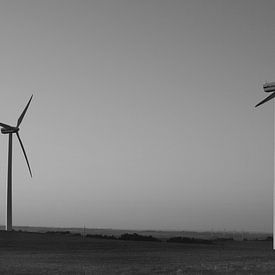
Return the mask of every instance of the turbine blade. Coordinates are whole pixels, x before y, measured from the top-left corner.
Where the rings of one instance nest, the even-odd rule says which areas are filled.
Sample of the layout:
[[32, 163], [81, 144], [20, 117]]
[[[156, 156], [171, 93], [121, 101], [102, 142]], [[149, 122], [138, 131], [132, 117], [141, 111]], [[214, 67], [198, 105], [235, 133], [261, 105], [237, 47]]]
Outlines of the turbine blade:
[[273, 93], [257, 104], [255, 107], [257, 107], [261, 105], [275, 97], [275, 92]]
[[32, 99], [33, 95], [32, 95], [25, 108], [19, 118], [17, 122], [17, 126], [18, 128], [21, 123], [24, 117], [27, 110]]
[[11, 126], [3, 123], [0, 123], [0, 127], [1, 126], [7, 129], [12, 129], [15, 128]]
[[32, 174], [28, 159], [24, 148], [23, 144], [21, 140], [18, 132], [16, 132], [16, 134], [22, 149], [25, 157], [25, 159], [27, 163], [28, 167], [31, 177], [32, 177]]

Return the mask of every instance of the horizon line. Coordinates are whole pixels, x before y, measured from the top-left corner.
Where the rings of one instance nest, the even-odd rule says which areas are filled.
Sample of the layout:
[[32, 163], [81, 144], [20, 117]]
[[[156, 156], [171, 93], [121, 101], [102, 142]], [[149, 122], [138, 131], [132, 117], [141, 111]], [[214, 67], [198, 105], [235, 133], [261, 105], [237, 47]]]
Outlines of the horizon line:
[[[32, 228], [48, 228], [55, 229], [53, 228], [60, 229], [78, 229], [82, 230], [83, 228], [93, 230], [106, 230], [127, 231], [132, 231], [153, 232], [193, 232], [202, 233], [206, 232], [213, 233], [240, 233], [269, 234], [273, 234], [273, 231], [269, 232], [268, 231], [246, 230], [228, 230], [226, 229], [218, 230], [213, 229], [209, 230], [196, 230], [186, 229], [188, 230], [180, 229], [179, 230], [173, 229], [169, 230], [165, 229], [166, 230], [160, 229], [138, 229], [108, 228], [99, 228], [86, 227], [84, 224], [82, 227], [72, 226], [42, 226], [22, 225], [15, 225], [12, 227], [17, 228], [23, 227]], [[0, 225], [0, 228], [5, 228], [5, 225]]]

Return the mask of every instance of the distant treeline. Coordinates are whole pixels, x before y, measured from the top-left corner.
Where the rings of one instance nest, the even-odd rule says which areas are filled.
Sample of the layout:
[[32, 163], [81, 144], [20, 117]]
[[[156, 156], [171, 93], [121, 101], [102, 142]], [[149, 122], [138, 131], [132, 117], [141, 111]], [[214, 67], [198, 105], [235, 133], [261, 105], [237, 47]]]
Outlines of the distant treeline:
[[[154, 237], [150, 235], [143, 235], [135, 233], [129, 234], [131, 233], [126, 233], [119, 236], [99, 234], [89, 234], [73, 233], [70, 231], [48, 231], [44, 233], [39, 234], [61, 235], [73, 236], [77, 237], [88, 238], [101, 239], [112, 240], [135, 241], [158, 242], [178, 243], [191, 244], [212, 244], [230, 241], [234, 241], [234, 239], [232, 238], [217, 238], [209, 240], [210, 239], [205, 239], [189, 237], [180, 237], [182, 236], [173, 237], [166, 239], [161, 239]], [[273, 237], [269, 236], [264, 239], [254, 239], [254, 241], [273, 241]], [[16, 232], [32, 233], [31, 232], [19, 230], [19, 231]], [[248, 241], [247, 239], [243, 239], [243, 241]]]
[[92, 238], [114, 240], [134, 241], [144, 241], [157, 242], [161, 242], [161, 240], [150, 235], [148, 236], [144, 235], [140, 235], [136, 233], [130, 234], [129, 233], [125, 233], [118, 237], [116, 237], [112, 235], [91, 234], [89, 234], [85, 235], [85, 238]]
[[[131, 234], [129, 233], [122, 234], [121, 236], [117, 237], [113, 235], [92, 234], [86, 234], [74, 233], [70, 233], [70, 231], [47, 231], [46, 234], [55, 234], [66, 235], [77, 236], [85, 238], [91, 238], [102, 239], [113, 240], [134, 241], [158, 242], [159, 242], [163, 241], [150, 235], [142, 235], [135, 233]], [[199, 244], [210, 244], [213, 242], [212, 241], [204, 239], [200, 239], [184, 237], [175, 237], [165, 240], [168, 242], [188, 243]]]
[[167, 242], [177, 243], [181, 243], [196, 244], [213, 244], [213, 240], [201, 239], [194, 238], [182, 237], [174, 237], [169, 239], [168, 238]]

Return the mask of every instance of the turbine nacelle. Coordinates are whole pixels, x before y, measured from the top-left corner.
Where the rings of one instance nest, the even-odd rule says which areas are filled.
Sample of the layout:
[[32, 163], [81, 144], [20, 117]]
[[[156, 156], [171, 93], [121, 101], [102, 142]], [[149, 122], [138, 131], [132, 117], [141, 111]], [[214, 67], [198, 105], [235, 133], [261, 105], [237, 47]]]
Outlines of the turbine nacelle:
[[273, 92], [275, 92], [275, 82], [268, 82], [264, 84], [263, 87], [264, 91], [268, 93]]
[[4, 134], [9, 134], [16, 133], [20, 130], [19, 129], [18, 127], [13, 127], [11, 128], [1, 128], [1, 133]]
[[257, 107], [269, 101], [275, 97], [275, 82], [268, 82], [270, 83], [265, 83], [263, 86], [264, 91], [268, 93], [270, 93], [270, 95], [256, 105], [255, 107]]

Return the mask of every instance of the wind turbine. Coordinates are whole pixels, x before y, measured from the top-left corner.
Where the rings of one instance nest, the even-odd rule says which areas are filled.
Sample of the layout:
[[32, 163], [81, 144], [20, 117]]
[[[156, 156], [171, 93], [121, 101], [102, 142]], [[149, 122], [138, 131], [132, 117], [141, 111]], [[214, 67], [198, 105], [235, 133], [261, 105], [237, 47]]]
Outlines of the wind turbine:
[[[256, 105], [255, 107], [257, 107], [269, 101], [275, 97], [275, 82], [268, 82], [270, 83], [265, 83], [263, 86], [264, 91], [268, 93], [272, 93], [270, 95]], [[273, 249], [275, 249], [275, 204], [274, 200], [275, 194], [275, 186], [273, 186]], [[274, 116], [275, 114], [275, 102], [274, 104]], [[275, 180], [275, 169], [274, 171], [274, 182]], [[275, 155], [274, 157], [274, 162], [275, 160]], [[275, 127], [274, 130], [275, 131]], [[273, 133], [275, 134], [275, 132]], [[274, 183], [275, 185], [275, 182]]]
[[256, 105], [255, 107], [257, 107], [261, 105], [275, 97], [275, 82], [268, 82], [270, 83], [265, 83], [263, 86], [264, 91], [268, 93], [272, 92], [272, 94], [267, 97]]
[[31, 177], [32, 177], [32, 174], [28, 159], [24, 148], [23, 144], [19, 135], [19, 127], [24, 117], [32, 99], [33, 95], [32, 95], [22, 113], [18, 119], [17, 124], [16, 126], [11, 126], [0, 122], [0, 126], [2, 126], [1, 131], [2, 134], [9, 134], [8, 151], [8, 166], [7, 187], [7, 210], [6, 231], [12, 231], [12, 142], [13, 134], [15, 133], [21, 146]]

